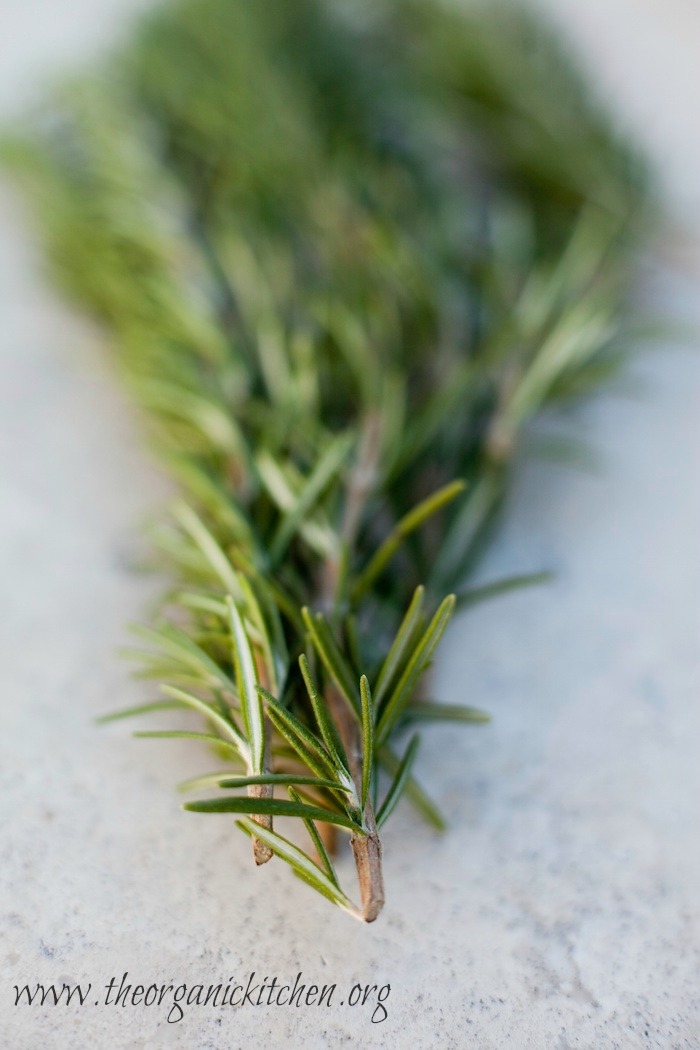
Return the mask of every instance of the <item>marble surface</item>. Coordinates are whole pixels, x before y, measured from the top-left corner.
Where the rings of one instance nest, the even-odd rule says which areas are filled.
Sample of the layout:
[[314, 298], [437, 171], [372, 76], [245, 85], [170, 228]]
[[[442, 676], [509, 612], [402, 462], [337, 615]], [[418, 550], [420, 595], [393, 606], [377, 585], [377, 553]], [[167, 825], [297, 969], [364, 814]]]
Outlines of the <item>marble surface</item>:
[[[227, 820], [182, 813], [172, 784], [210, 763], [193, 742], [135, 742], [124, 725], [96, 729], [93, 716], [143, 696], [114, 654], [128, 622], [142, 615], [154, 586], [128, 569], [135, 535], [167, 491], [140, 448], [138, 423], [119, 391], [98, 336], [57, 301], [44, 279], [26, 214], [9, 186], [0, 189], [0, 558], [2, 569], [0, 745], [0, 1045], [17, 1050], [296, 1047], [384, 1046], [433, 1048], [690, 1048], [700, 1047], [700, 547], [700, 289], [698, 83], [699, 9], [693, 1], [541, 0], [565, 24], [622, 123], [638, 130], [655, 157], [676, 219], [641, 281], [640, 298], [688, 328], [644, 351], [619, 387], [598, 397], [569, 422], [595, 452], [595, 467], [574, 471], [531, 456], [523, 464], [506, 527], [490, 556], [486, 575], [550, 567], [558, 572], [554, 584], [491, 603], [456, 619], [441, 650], [436, 686], [441, 697], [483, 705], [494, 714], [489, 727], [428, 733], [417, 771], [446, 809], [452, 828], [440, 839], [399, 811], [384, 840], [388, 902], [381, 920], [369, 928], [352, 922], [273, 864], [255, 873]], [[41, 80], [115, 38], [141, 3], [136, 0], [5, 0], [0, 18], [0, 116], [13, 114]], [[168, 1022], [169, 1006], [104, 1005], [105, 984], [127, 972], [132, 985], [247, 983], [249, 976], [337, 987], [330, 1006], [184, 1006], [182, 1020]], [[14, 1006], [14, 985], [92, 983], [85, 1006]], [[374, 991], [364, 1006], [347, 1003], [356, 983], [385, 989], [385, 1021]]]

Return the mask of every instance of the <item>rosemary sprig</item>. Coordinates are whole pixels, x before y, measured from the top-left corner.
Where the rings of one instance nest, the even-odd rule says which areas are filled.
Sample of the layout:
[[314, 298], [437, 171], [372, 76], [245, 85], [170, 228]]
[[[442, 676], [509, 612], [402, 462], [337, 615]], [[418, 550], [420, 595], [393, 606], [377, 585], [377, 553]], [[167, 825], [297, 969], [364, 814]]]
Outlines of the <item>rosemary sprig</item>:
[[[118, 366], [149, 419], [152, 443], [181, 494], [154, 540], [173, 583], [154, 625], [140, 631], [142, 674], [159, 682], [165, 697], [115, 717], [182, 706], [204, 717], [205, 730], [154, 730], [138, 737], [189, 737], [215, 744], [230, 768], [186, 782], [186, 789], [219, 789], [216, 797], [184, 803], [188, 811], [236, 814], [260, 864], [275, 855], [330, 901], [370, 922], [385, 901], [378, 831], [404, 794], [436, 828], [443, 818], [411, 774], [420, 737], [395, 754], [394, 739], [407, 725], [437, 720], [480, 722], [487, 716], [472, 707], [428, 703], [419, 692], [457, 601], [469, 604], [542, 578], [530, 576], [464, 589], [502, 500], [518, 438], [529, 419], [550, 401], [583, 392], [597, 384], [619, 357], [631, 252], [646, 196], [637, 161], [616, 140], [543, 27], [513, 9], [458, 13], [428, 0], [375, 2], [180, 0], [145, 22], [124, 54], [107, 71], [56, 98], [49, 117], [6, 147], [36, 201], [57, 279], [110, 331]], [[358, 909], [341, 888], [330, 856], [336, 830], [349, 832], [361, 889]], [[296, 819], [320, 861], [273, 828], [275, 816]]]

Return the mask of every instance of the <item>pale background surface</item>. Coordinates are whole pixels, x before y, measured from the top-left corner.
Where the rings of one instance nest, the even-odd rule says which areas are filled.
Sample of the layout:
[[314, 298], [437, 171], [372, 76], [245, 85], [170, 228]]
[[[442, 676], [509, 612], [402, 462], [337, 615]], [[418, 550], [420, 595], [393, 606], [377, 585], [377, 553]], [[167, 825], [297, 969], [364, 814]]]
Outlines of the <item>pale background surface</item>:
[[[700, 339], [661, 344], [636, 362], [634, 392], [607, 392], [578, 414], [576, 425], [598, 453], [598, 469], [583, 473], [532, 460], [521, 474], [507, 527], [489, 560], [488, 575], [554, 566], [560, 575], [551, 587], [503, 599], [457, 620], [443, 646], [436, 682], [440, 696], [485, 705], [495, 717], [488, 728], [428, 733], [418, 769], [451, 819], [451, 831], [439, 841], [398, 813], [385, 843], [389, 903], [379, 923], [362, 928], [313, 895], [277, 863], [255, 873], [227, 821], [181, 813], [171, 785], [210, 763], [191, 743], [132, 741], [127, 726], [96, 730], [90, 719], [140, 695], [112, 651], [124, 640], [123, 625], [142, 613], [151, 586], [123, 568], [140, 522], [165, 491], [139, 446], [137, 426], [94, 335], [47, 291], [17, 196], [4, 186], [0, 195], [0, 558], [2, 562], [2, 823], [0, 883], [0, 1044], [16, 1050], [106, 1048], [339, 1047], [354, 1039], [365, 1046], [515, 1048], [700, 1048], [700, 645]], [[622, 120], [640, 132], [657, 159], [679, 222], [643, 284], [642, 297], [682, 321], [700, 322], [700, 6], [693, 0], [543, 0], [570, 30]], [[193, 1008], [174, 1026], [160, 1009], [94, 1007], [13, 1008], [13, 983], [84, 981], [98, 988], [127, 969], [134, 983], [215, 983], [256, 973], [338, 985], [338, 1000], [355, 982], [391, 984], [388, 1021], [374, 1026], [363, 1009]], [[5, 0], [0, 18], [0, 116], [15, 112], [40, 79], [114, 39], [145, 0]]]

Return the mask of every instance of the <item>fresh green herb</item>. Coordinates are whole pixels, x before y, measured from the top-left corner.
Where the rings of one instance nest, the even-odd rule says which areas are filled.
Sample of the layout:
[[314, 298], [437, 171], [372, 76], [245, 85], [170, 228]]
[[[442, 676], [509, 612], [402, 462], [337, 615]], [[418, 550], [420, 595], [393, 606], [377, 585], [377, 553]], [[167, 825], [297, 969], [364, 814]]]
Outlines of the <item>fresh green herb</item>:
[[[393, 747], [407, 725], [432, 721], [481, 722], [487, 717], [474, 707], [425, 701], [424, 679], [457, 602], [467, 605], [543, 578], [533, 573], [479, 587], [467, 584], [502, 504], [521, 430], [544, 405], [594, 388], [625, 351], [625, 298], [647, 197], [638, 162], [612, 135], [558, 47], [540, 25], [514, 7], [460, 12], [432, 0], [264, 0], [178, 0], [147, 20], [115, 63], [54, 99], [50, 112], [5, 147], [37, 205], [57, 279], [110, 333], [118, 366], [149, 421], [152, 444], [179, 488], [178, 500], [153, 539], [172, 584], [154, 625], [140, 631], [142, 675], [160, 682], [166, 697], [120, 715], [184, 708], [204, 718], [199, 730], [154, 730], [138, 737], [189, 737], [215, 745], [227, 768], [186, 782], [186, 790], [218, 790], [216, 797], [185, 803], [189, 811], [236, 814], [260, 864], [276, 855], [326, 898], [367, 922], [375, 919], [385, 901], [378, 831], [403, 795], [438, 829], [445, 821], [412, 775], [419, 739]], [[337, 833], [349, 832], [359, 878], [360, 908], [342, 891], [330, 856]], [[320, 861], [272, 828], [277, 816], [295, 820]]]

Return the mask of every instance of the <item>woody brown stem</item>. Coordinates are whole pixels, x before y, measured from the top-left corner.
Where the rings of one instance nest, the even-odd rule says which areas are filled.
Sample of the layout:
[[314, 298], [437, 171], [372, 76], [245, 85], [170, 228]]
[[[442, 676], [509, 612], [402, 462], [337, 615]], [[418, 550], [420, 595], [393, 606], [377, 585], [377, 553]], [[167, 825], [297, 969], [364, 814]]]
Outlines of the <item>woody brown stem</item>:
[[[371, 830], [364, 836], [353, 835], [350, 840], [356, 866], [360, 891], [363, 918], [365, 922], [373, 922], [378, 916], [384, 904], [384, 889], [382, 867], [382, 848], [372, 813], [371, 822]], [[365, 810], [365, 824], [368, 825], [368, 814]]]
[[[252, 840], [253, 853], [255, 864], [259, 866], [268, 862], [274, 855], [269, 845], [253, 835]], [[269, 772], [271, 768], [271, 744], [272, 728], [267, 717], [263, 718], [264, 747], [263, 772]], [[274, 785], [249, 785], [247, 793], [250, 798], [272, 799], [274, 795]], [[257, 651], [254, 656], [257, 668], [259, 681], [264, 688], [269, 688], [269, 680], [263, 660]], [[260, 826], [272, 831], [273, 823], [271, 814], [252, 814], [251, 819]]]
[[[377, 918], [384, 904], [384, 888], [382, 866], [382, 848], [377, 829], [372, 803], [368, 797], [363, 814], [363, 822], [366, 834], [352, 834], [350, 841], [357, 872], [363, 919], [367, 922], [372, 922]], [[363, 759], [360, 732], [344, 698], [334, 686], [326, 693], [332, 716], [337, 726], [347, 754], [351, 773], [359, 798], [361, 791]]]

